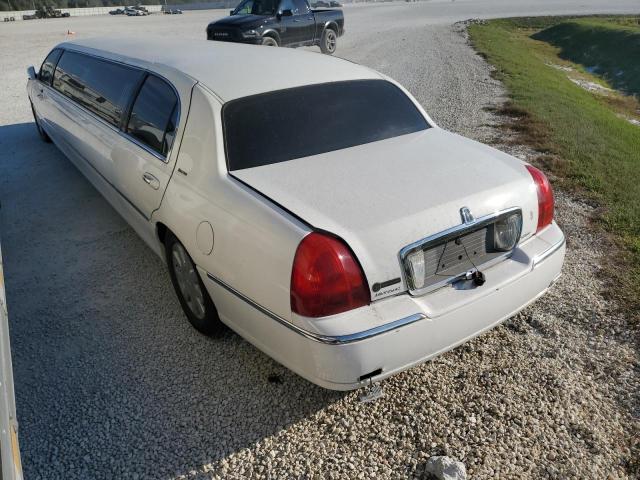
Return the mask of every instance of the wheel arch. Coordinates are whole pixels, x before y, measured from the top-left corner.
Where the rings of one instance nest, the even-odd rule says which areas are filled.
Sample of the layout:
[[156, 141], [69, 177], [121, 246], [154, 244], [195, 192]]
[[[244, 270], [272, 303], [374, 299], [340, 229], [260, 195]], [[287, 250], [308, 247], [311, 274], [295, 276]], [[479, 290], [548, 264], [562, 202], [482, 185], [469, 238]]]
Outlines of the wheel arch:
[[163, 251], [166, 259], [166, 243], [170, 235], [176, 238], [183, 246], [189, 255], [193, 259], [192, 255], [184, 241], [175, 232], [175, 231], [162, 221], [158, 221], [156, 224], [156, 236]]
[[[156, 234], [162, 248], [164, 252], [164, 260], [169, 268], [168, 262], [170, 253], [168, 252], [166, 243], [169, 237], [172, 236], [180, 243], [187, 253], [196, 267], [199, 265], [195, 262], [194, 257], [188, 247], [182, 239], [168, 226], [164, 223], [159, 220], [156, 224]], [[208, 291], [206, 293], [210, 298], [215, 307], [215, 303]], [[201, 279], [204, 285], [204, 280], [202, 277]]]
[[168, 232], [169, 232], [175, 236], [175, 235], [165, 224], [161, 222], [157, 222], [156, 225], [156, 235], [158, 239], [162, 245], [165, 245], [167, 237]]
[[279, 33], [274, 29], [269, 29], [264, 32], [263, 31], [262, 37], [269, 37], [274, 38], [277, 42], [279, 46], [281, 45], [281, 41]]
[[332, 20], [330, 20], [326, 22], [323, 29], [323, 32], [328, 29], [334, 30], [336, 33], [337, 35], [339, 32], [339, 28], [338, 24], [334, 21]]

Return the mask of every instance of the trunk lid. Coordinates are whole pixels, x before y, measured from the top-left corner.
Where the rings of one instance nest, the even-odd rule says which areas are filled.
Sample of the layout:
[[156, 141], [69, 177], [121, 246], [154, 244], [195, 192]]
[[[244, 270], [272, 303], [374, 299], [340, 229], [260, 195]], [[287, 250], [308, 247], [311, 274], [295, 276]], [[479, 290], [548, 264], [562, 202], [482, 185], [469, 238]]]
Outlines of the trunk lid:
[[363, 268], [370, 288], [377, 283], [384, 283], [398, 278], [402, 281], [372, 292], [371, 297], [375, 300], [407, 289], [401, 270], [399, 251], [407, 245], [462, 223], [460, 209], [467, 206], [476, 218], [512, 207], [521, 207], [523, 215], [522, 239], [535, 232], [537, 217], [537, 197], [534, 183], [521, 161], [492, 148], [438, 128], [431, 129], [382, 141], [304, 158], [232, 172], [238, 178], [303, 219], [315, 228], [333, 233], [344, 239], [355, 253]]

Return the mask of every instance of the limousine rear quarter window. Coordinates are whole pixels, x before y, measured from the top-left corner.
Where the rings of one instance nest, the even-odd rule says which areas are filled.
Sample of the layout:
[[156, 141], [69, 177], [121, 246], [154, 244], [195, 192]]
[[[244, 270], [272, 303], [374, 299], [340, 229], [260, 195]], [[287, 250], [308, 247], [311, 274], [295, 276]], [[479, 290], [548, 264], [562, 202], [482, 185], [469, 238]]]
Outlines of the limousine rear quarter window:
[[177, 98], [172, 88], [164, 81], [153, 75], [149, 75], [145, 80], [133, 105], [127, 128], [128, 133], [161, 155], [166, 155], [171, 146], [173, 140], [177, 113]]
[[55, 89], [74, 100], [114, 126], [120, 125], [122, 115], [135, 87], [140, 80], [143, 73], [139, 70], [78, 53], [65, 51], [58, 63], [55, 71], [53, 85]]
[[391, 83], [383, 80], [360, 80], [313, 85], [277, 91], [243, 98], [227, 103], [223, 109], [223, 120], [228, 167], [231, 171], [267, 165], [378, 141], [427, 129], [429, 125], [413, 103], [401, 90]]

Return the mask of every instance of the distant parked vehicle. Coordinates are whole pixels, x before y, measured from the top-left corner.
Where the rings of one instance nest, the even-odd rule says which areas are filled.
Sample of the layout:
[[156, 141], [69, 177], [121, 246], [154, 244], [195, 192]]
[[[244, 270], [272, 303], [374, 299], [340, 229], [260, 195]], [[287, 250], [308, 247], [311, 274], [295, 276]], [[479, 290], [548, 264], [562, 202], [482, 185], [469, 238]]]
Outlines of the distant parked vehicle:
[[342, 8], [343, 5], [336, 1], [330, 1], [329, 3], [331, 8]]
[[4, 22], [10, 22], [15, 21], [15, 17], [11, 16], [12, 17], [4, 17]]
[[109, 12], [110, 15], [121, 15], [125, 14], [125, 9], [117, 8], [119, 9], [117, 9], [110, 11]]
[[182, 10], [175, 8], [177, 9], [169, 9], [163, 10], [163, 13], [166, 14], [181, 14], [183, 13]]
[[207, 28], [207, 39], [212, 40], [255, 44], [260, 45], [293, 47], [318, 45], [323, 53], [333, 54], [337, 46], [337, 39], [343, 34], [344, 16], [342, 10], [312, 10], [306, 0], [243, 0], [235, 9], [230, 12], [230, 16], [209, 24]]
[[144, 12], [133, 7], [127, 7], [125, 10], [125, 14], [128, 16], [143, 16], [148, 14], [149, 13], [145, 14]]
[[64, 12], [51, 6], [40, 6], [33, 15], [23, 15], [23, 20], [39, 19], [50, 18], [65, 18], [70, 16], [69, 12]]

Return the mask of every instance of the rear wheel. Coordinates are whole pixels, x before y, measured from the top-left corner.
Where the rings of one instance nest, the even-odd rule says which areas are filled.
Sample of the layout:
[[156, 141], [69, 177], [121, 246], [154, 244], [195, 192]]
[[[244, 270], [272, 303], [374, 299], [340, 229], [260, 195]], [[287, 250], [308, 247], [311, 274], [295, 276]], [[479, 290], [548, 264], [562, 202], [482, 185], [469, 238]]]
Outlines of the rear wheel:
[[171, 280], [183, 310], [191, 324], [199, 331], [207, 335], [213, 335], [222, 332], [224, 328], [219, 318], [217, 311], [204, 286], [193, 261], [180, 241], [168, 231], [165, 244], [167, 264], [169, 269]]
[[47, 143], [51, 143], [51, 139], [42, 127], [35, 111], [35, 110], [32, 103], [31, 106], [32, 112], [34, 119], [35, 124], [39, 135], [42, 140]]
[[262, 41], [262, 45], [265, 46], [277, 47], [279, 46], [277, 41], [275, 38], [267, 36], [268, 37], [263, 37]]
[[330, 28], [326, 28], [323, 33], [321, 39], [320, 44], [320, 48], [322, 53], [331, 55], [336, 51], [337, 43], [337, 36], [336, 31]]

